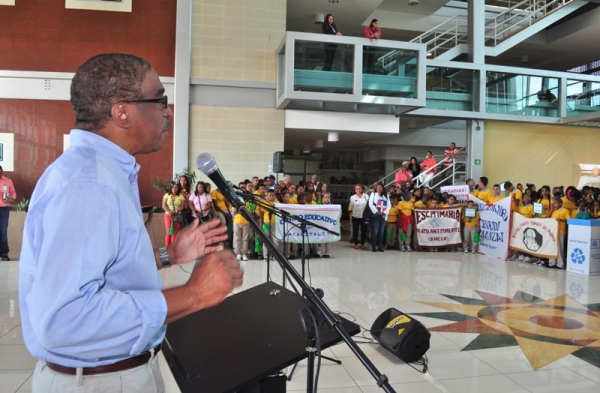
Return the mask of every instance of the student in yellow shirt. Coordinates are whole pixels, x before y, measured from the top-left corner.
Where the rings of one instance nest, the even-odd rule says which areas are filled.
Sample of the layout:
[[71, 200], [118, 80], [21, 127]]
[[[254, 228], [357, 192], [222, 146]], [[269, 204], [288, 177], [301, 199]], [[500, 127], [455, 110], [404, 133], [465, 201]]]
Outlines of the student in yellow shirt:
[[[462, 220], [464, 224], [463, 233], [463, 245], [464, 253], [468, 253], [470, 244], [472, 254], [477, 253], [478, 246], [473, 240], [475, 233], [479, 231], [479, 214], [476, 209], [474, 201], [468, 201], [465, 209], [463, 209], [462, 216]], [[476, 211], [474, 217], [467, 217], [467, 209], [474, 209], [468, 212]]]
[[288, 187], [289, 197], [289, 203], [292, 204], [296, 204], [299, 202], [297, 201], [296, 186], [293, 184], [292, 184]]
[[475, 186], [475, 182], [473, 179], [469, 178], [470, 179], [467, 179], [466, 183], [469, 187], [470, 194], [476, 197], [478, 197], [479, 192], [477, 188]]
[[[554, 197], [552, 204], [552, 208], [550, 214], [550, 218], [556, 219], [558, 222], [558, 230], [559, 254], [559, 258], [555, 259], [551, 259], [549, 262], [549, 267], [565, 268], [565, 240], [567, 228], [567, 220], [570, 219], [570, 214], [568, 210], [562, 207], [562, 199], [558, 197]], [[544, 265], [541, 262], [540, 265]]]
[[386, 223], [386, 240], [387, 250], [394, 249], [398, 240], [397, 225], [398, 215], [399, 211], [398, 206], [398, 197], [395, 193], [393, 194], [388, 194], [390, 202], [389, 212]]
[[232, 219], [230, 212], [230, 205], [225, 198], [218, 188], [213, 189], [210, 194], [216, 213], [216, 215], [219, 219], [221, 221], [221, 225], [227, 225]]
[[487, 203], [492, 203], [489, 201], [492, 196], [492, 191], [487, 188], [489, 182], [487, 177], [480, 177], [479, 184], [478, 198], [484, 202]]
[[405, 252], [411, 252], [412, 250], [410, 245], [414, 224], [414, 220], [413, 215], [414, 209], [413, 204], [410, 199], [410, 193], [406, 192], [403, 197], [404, 200], [399, 202], [397, 206], [399, 211], [397, 225], [400, 229], [400, 238], [404, 232], [405, 238], [404, 244], [400, 244], [400, 251]]
[[504, 197], [500, 192], [500, 186], [496, 184], [496, 185], [493, 186], [493, 192], [492, 196], [488, 198], [488, 204], [492, 204], [499, 201], [503, 199]]
[[567, 210], [568, 210], [570, 214], [578, 209], [578, 203], [581, 195], [579, 191], [574, 186], [569, 186], [566, 191], [566, 195], [561, 198], [562, 202], [562, 207]]
[[[321, 257], [325, 259], [329, 259], [330, 257], [330, 243], [323, 243], [319, 245], [319, 250], [321, 254]], [[325, 205], [331, 205], [331, 193], [329, 192], [324, 192], [322, 196], [322, 204]]]
[[[522, 215], [527, 218], [533, 218], [535, 215], [533, 211], [533, 205], [531, 202], [531, 198], [529, 194], [524, 194], [522, 198], [523, 198], [522, 203], [516, 211], [518, 213]], [[533, 257], [525, 253], [513, 250], [510, 256], [509, 255], [509, 260], [514, 260], [522, 262], [530, 262]]]
[[540, 196], [537, 200], [536, 203], [542, 204], [543, 210], [543, 214], [536, 214], [536, 217], [541, 218], [548, 218], [551, 210], [552, 198], [550, 194], [550, 188], [548, 185], [544, 185], [540, 190]]
[[521, 190], [517, 188], [510, 182], [506, 182], [504, 186], [506, 191], [508, 191], [511, 202], [512, 210], [514, 211], [518, 211], [523, 199], [523, 194]]
[[[233, 224], [234, 234], [233, 232], [234, 250], [235, 254], [238, 261], [241, 260], [248, 261], [248, 245], [250, 233], [250, 225], [248, 221], [232, 207], [233, 217]], [[239, 184], [239, 188], [246, 188], [246, 184], [243, 182]], [[247, 202], [245, 206], [249, 207], [249, 202]]]
[[[269, 237], [272, 242], [276, 245], [278, 245], [277, 239], [275, 237], [275, 228], [276, 218], [275, 214], [271, 213], [266, 209], [267, 207], [274, 208], [276, 200], [275, 199], [275, 191], [271, 189], [266, 192], [266, 199], [261, 203], [266, 206], [261, 208], [261, 226], [263, 230]], [[270, 255], [270, 251], [269, 251], [263, 247], [264, 262], [268, 262], [269, 258], [274, 259]]]

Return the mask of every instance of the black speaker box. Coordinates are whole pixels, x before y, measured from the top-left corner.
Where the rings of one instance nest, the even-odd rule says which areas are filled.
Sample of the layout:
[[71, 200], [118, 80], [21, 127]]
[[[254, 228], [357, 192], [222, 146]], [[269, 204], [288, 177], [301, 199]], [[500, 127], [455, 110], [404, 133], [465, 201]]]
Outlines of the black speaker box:
[[382, 345], [386, 349], [394, 354], [403, 361], [408, 363], [418, 361], [427, 351], [430, 347], [430, 340], [431, 334], [424, 325], [415, 319], [394, 308], [390, 308], [381, 314], [375, 321], [372, 326], [370, 331], [374, 339]]
[[276, 173], [283, 173], [284, 171], [284, 165], [283, 161], [284, 157], [284, 152], [280, 151], [276, 151], [273, 155], [273, 172]]

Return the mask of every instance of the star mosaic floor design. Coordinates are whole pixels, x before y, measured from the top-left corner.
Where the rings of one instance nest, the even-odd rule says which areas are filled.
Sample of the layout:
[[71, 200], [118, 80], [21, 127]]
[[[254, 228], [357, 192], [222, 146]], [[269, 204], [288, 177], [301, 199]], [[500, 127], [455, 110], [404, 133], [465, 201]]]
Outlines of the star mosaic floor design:
[[480, 333], [477, 337], [461, 350], [465, 351], [505, 347], [519, 345], [533, 368], [537, 370], [570, 354], [575, 356], [595, 366], [600, 368], [600, 304], [583, 305], [567, 294], [546, 300], [518, 291], [512, 299], [480, 291], [476, 292], [482, 299], [477, 299], [446, 295], [442, 295], [457, 303], [425, 302], [420, 303], [447, 310], [447, 312], [412, 313], [419, 316], [454, 321], [451, 324], [430, 328], [431, 332]]

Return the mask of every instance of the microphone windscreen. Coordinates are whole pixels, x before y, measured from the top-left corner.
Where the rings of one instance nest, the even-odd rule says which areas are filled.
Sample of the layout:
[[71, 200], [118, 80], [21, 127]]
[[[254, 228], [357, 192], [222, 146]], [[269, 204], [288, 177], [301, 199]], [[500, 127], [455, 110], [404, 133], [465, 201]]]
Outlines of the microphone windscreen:
[[213, 155], [209, 153], [203, 153], [196, 157], [196, 165], [198, 169], [204, 174], [208, 176], [217, 170], [218, 166], [215, 159]]

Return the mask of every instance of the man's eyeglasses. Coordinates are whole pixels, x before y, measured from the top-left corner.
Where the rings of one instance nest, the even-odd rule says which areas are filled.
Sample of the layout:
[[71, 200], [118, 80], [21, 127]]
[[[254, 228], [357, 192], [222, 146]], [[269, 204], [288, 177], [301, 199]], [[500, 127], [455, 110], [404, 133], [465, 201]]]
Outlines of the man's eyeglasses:
[[[160, 98], [149, 99], [131, 100], [123, 100], [117, 102], [124, 103], [161, 103], [163, 109], [167, 109], [168, 107], [168, 96], [164, 95], [166, 96], [164, 96]], [[109, 117], [112, 117], [112, 113], [113, 112], [109, 113]]]

